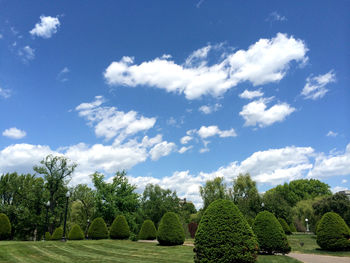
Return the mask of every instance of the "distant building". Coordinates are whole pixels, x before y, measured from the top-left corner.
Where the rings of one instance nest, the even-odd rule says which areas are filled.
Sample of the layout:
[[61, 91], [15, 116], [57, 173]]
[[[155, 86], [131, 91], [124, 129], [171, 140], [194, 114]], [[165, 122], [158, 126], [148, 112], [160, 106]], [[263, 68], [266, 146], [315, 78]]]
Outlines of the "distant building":
[[338, 193], [346, 195], [350, 200], [350, 190], [345, 190], [343, 191], [339, 191]]

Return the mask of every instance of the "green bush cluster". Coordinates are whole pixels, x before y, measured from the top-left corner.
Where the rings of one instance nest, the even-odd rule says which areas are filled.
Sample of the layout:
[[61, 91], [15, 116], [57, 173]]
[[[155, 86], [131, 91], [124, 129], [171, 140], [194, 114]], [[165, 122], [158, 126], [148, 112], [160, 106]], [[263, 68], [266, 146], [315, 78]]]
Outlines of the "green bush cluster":
[[51, 236], [50, 232], [46, 232], [45, 235], [45, 239], [46, 241], [50, 241], [51, 240]]
[[11, 236], [11, 224], [9, 219], [7, 215], [3, 213], [0, 213], [0, 240], [5, 240], [10, 238]]
[[92, 222], [88, 230], [88, 238], [93, 239], [107, 239], [108, 237], [108, 230], [105, 221], [102, 219], [104, 218], [98, 217], [100, 218], [95, 218]]
[[63, 236], [63, 227], [59, 227], [57, 228], [56, 228], [51, 237], [51, 240], [61, 240]]
[[292, 222], [289, 226], [289, 227], [292, 233], [293, 232], [297, 232], [297, 230], [294, 224]]
[[284, 254], [290, 252], [291, 248], [288, 242], [287, 238], [281, 225], [274, 215], [267, 211], [263, 211], [257, 215], [253, 224], [253, 230], [256, 235], [258, 240], [259, 246], [261, 252], [269, 254], [280, 253]]
[[68, 239], [71, 240], [83, 240], [84, 238], [84, 234], [81, 228], [78, 224], [75, 224], [71, 229], [68, 235]]
[[350, 232], [349, 228], [343, 219], [337, 213], [331, 212], [327, 212], [329, 213], [324, 214], [317, 226], [317, 243], [322, 249], [334, 251], [341, 250], [350, 250]]
[[149, 220], [145, 220], [142, 225], [141, 229], [139, 233], [138, 238], [142, 240], [152, 240], [156, 239], [157, 235], [157, 231], [155, 226], [153, 222], [154, 221]]
[[130, 235], [130, 229], [125, 217], [122, 215], [120, 215], [116, 217], [113, 222], [110, 229], [110, 237], [113, 239], [128, 239]]
[[173, 245], [181, 245], [184, 243], [185, 239], [185, 235], [183, 227], [177, 215], [173, 212], [168, 212], [163, 215], [163, 216], [160, 222], [157, 235], [157, 239], [160, 245], [172, 246]]
[[283, 229], [285, 234], [287, 235], [291, 235], [292, 233], [292, 232], [286, 221], [282, 218], [278, 218], [278, 220], [281, 225]]
[[228, 200], [224, 200], [220, 199], [211, 203], [206, 210], [201, 220], [196, 233], [194, 242], [195, 262], [233, 262], [248, 263], [256, 261], [258, 250], [258, 242], [251, 228], [236, 205], [232, 202]]

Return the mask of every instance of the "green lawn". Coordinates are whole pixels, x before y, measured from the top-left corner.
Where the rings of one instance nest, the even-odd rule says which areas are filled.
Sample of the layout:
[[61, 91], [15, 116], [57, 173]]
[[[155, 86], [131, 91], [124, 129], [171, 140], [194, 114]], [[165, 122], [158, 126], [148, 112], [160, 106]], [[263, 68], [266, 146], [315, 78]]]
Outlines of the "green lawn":
[[[294, 234], [290, 236], [288, 236], [288, 239], [292, 248], [292, 252], [319, 254], [324, 255], [341, 256], [345, 256], [350, 257], [350, 251], [342, 252], [334, 252], [321, 250], [319, 246], [317, 245], [316, 240], [316, 235], [310, 234]], [[302, 241], [304, 244], [302, 247], [301, 244]]]
[[[159, 246], [154, 243], [145, 243], [126, 241], [105, 240], [93, 241], [69, 241], [65, 243], [58, 241], [40, 242], [0, 241], [0, 263], [21, 262], [32, 263], [48, 262], [52, 263], [59, 262], [127, 262], [133, 263], [140, 262], [145, 263], [164, 262], [193, 262], [193, 247], [186, 246], [166, 247]], [[259, 256], [258, 263], [297, 263], [300, 262], [284, 256]]]

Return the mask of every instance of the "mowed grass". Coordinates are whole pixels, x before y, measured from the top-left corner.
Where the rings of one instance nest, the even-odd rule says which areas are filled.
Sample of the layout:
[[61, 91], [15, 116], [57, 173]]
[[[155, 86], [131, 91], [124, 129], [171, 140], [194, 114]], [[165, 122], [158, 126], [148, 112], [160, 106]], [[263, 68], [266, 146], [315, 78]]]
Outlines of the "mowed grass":
[[[127, 240], [118, 241], [114, 240], [100, 240], [98, 241], [89, 240], [85, 241], [69, 241], [65, 243], [58, 241], [39, 242], [3, 241], [0, 242], [0, 263], [22, 262], [32, 263], [48, 262], [52, 263], [59, 262], [72, 262], [76, 263], [83, 262], [127, 262], [133, 263], [140, 262], [145, 263], [180, 262], [193, 262], [194, 253], [193, 252], [193, 247], [187, 246], [163, 247], [153, 243], [132, 242]], [[299, 261], [283, 256], [258, 256], [258, 263], [297, 263]]]
[[[340, 251], [336, 252], [321, 250], [316, 241], [316, 235], [312, 234], [300, 234], [299, 233], [288, 236], [288, 239], [292, 248], [292, 252], [302, 253], [315, 254], [325, 255], [350, 257], [350, 251]], [[303, 243], [303, 245], [300, 244]]]

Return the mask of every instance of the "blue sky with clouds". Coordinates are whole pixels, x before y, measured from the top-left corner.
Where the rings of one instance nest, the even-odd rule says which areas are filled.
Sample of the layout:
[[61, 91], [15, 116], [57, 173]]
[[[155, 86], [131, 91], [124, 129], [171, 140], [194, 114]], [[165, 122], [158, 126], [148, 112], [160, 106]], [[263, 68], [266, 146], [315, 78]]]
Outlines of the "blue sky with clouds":
[[249, 1], [123, 1], [16, 1], [0, 0], [0, 158], [0, 173], [13, 172], [32, 172], [31, 167], [48, 154], [63, 154], [79, 165], [70, 183], [90, 183], [89, 174], [98, 171], [110, 178], [116, 170], [127, 169], [130, 181], [142, 189], [148, 183], [156, 183], [173, 190], [200, 205], [198, 187], [216, 176], [223, 176], [228, 184], [240, 173], [249, 172], [258, 183], [259, 190], [263, 192], [277, 184], [300, 178], [317, 178], [328, 183], [334, 191], [350, 188], [350, 142], [349, 45], [350, 1], [309, 1], [303, 5], [288, 1]]

